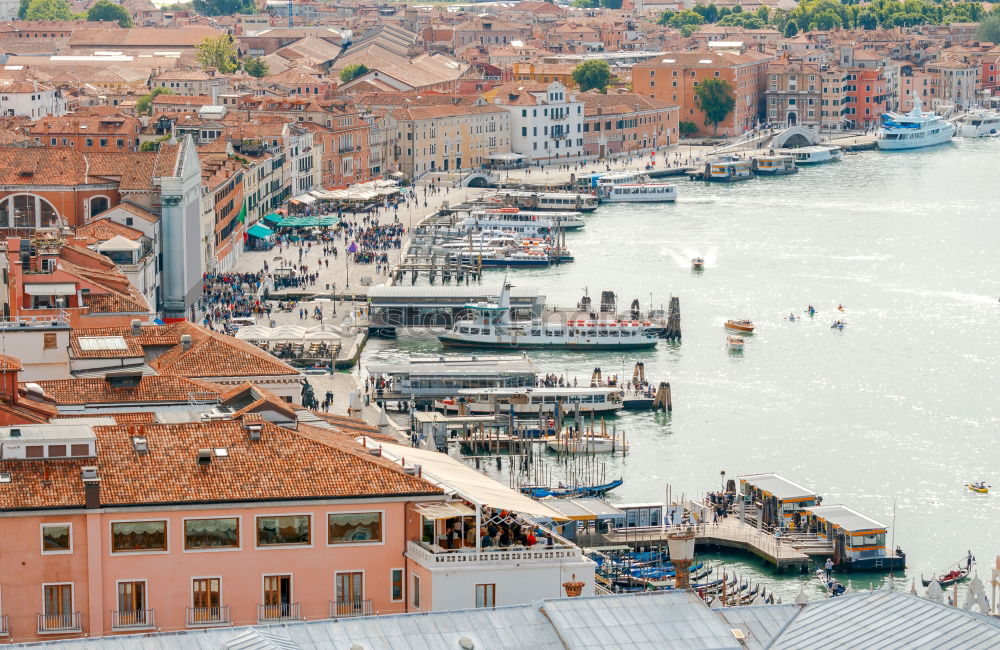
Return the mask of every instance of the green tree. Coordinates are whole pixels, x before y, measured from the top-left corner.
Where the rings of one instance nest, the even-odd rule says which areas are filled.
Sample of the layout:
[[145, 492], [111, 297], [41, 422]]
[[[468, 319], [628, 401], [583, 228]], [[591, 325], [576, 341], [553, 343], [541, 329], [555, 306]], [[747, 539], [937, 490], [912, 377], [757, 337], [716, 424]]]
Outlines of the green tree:
[[702, 17], [706, 23], [715, 23], [718, 19], [718, 9], [714, 3], [707, 5], [695, 5], [691, 10], [702, 16]]
[[339, 77], [342, 82], [346, 83], [369, 72], [369, 70], [366, 65], [358, 63], [345, 66], [340, 72]]
[[878, 22], [877, 14], [873, 11], [865, 10], [858, 13], [857, 23], [857, 27], [867, 30], [873, 30], [877, 28]]
[[195, 10], [200, 14], [207, 16], [226, 16], [238, 13], [245, 14], [251, 14], [256, 13], [256, 3], [252, 0], [193, 0], [192, 4]]
[[30, 0], [25, 13], [25, 20], [61, 20], [66, 21], [74, 19], [74, 15], [68, 3], [64, 0]]
[[24, 20], [26, 16], [27, 9], [30, 3], [30, 0], [20, 0], [19, 2], [18, 19]]
[[133, 25], [132, 17], [123, 7], [108, 0], [99, 0], [86, 12], [86, 21], [94, 21], [117, 22], [122, 28], [127, 28]]
[[248, 75], [258, 78], [266, 76], [269, 72], [268, 64], [261, 57], [248, 57], [242, 62], [242, 66]]
[[757, 17], [765, 24], [769, 22], [770, 18], [770, 9], [766, 6], [761, 6], [755, 12]]
[[698, 132], [698, 127], [696, 123], [689, 121], [680, 121], [678, 127], [681, 137], [690, 137]]
[[206, 37], [196, 48], [196, 59], [203, 68], [216, 68], [220, 73], [227, 74], [233, 72], [238, 68], [238, 54], [236, 46], [230, 34], [223, 34], [217, 37]]
[[695, 91], [695, 100], [705, 115], [705, 126], [712, 125], [713, 131], [717, 131], [718, 125], [725, 120], [735, 106], [735, 100], [731, 86], [727, 80], [710, 78], [703, 81], [698, 85]]
[[601, 5], [600, 4], [599, 0], [573, 0], [571, 6], [578, 8], [595, 8]]
[[791, 38], [795, 37], [798, 33], [798, 28], [795, 21], [789, 20], [785, 26], [783, 34], [787, 38]]
[[826, 9], [816, 14], [813, 21], [819, 30], [831, 30], [837, 28], [842, 27], [844, 23], [840, 15], [834, 11], [829, 9]]
[[668, 26], [679, 29], [684, 26], [687, 25], [699, 26], [705, 23], [704, 18], [699, 14], [691, 10], [683, 10], [673, 15], [667, 22]]
[[585, 91], [595, 89], [602, 93], [606, 92], [606, 88], [611, 82], [612, 74], [608, 63], [604, 61], [591, 60], [580, 64], [572, 71], [572, 76], [581, 91]]
[[989, 16], [982, 21], [979, 26], [977, 32], [977, 39], [982, 42], [988, 42], [996, 44], [1000, 42], [1000, 14], [995, 14]]
[[688, 38], [692, 36], [694, 32], [698, 30], [699, 25], [691, 24], [686, 24], [680, 27], [680, 31], [683, 37]]
[[[656, 22], [660, 25], [667, 25], [669, 21], [677, 12], [670, 10], [664, 10], [660, 15]], [[1000, 7], [1000, 5], [997, 6]]]
[[153, 100], [159, 95], [164, 94], [174, 94], [174, 92], [168, 88], [159, 87], [155, 88], [149, 93], [139, 98], [136, 103], [136, 114], [145, 114], [149, 112], [151, 108]]

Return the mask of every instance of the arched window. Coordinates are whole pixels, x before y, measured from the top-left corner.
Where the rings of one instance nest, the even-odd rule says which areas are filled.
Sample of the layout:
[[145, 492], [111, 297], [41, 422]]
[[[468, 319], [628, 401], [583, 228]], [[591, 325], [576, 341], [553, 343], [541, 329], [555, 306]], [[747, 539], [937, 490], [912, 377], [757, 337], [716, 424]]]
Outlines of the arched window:
[[10, 228], [19, 229], [26, 229], [56, 227], [61, 226], [62, 220], [58, 212], [50, 202], [43, 198], [32, 194], [15, 194], [0, 199], [0, 229]]
[[110, 205], [110, 202], [108, 198], [104, 196], [96, 196], [91, 198], [89, 203], [90, 207], [89, 217], [93, 217], [98, 215], [109, 209]]

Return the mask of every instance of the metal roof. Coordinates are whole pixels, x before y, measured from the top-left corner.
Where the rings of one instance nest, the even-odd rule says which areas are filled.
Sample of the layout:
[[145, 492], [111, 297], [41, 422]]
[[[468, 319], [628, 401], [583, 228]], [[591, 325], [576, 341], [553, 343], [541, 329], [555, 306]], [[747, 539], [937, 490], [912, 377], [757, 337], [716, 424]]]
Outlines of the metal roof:
[[581, 597], [544, 601], [542, 606], [567, 646], [574, 649], [645, 648], [660, 650], [674, 648], [686, 650], [709, 648], [740, 650], [741, 646], [720, 618], [692, 591], [665, 591], [630, 595]]
[[746, 636], [745, 645], [749, 650], [761, 650], [768, 647], [772, 640], [800, 610], [799, 606], [790, 604], [770, 605], [720, 608], [715, 611], [725, 619], [731, 629], [741, 629]]
[[808, 497], [819, 496], [816, 492], [810, 490], [801, 485], [787, 479], [777, 474], [771, 473], [764, 473], [762, 474], [745, 475], [740, 477], [740, 482], [744, 481], [760, 489], [768, 492], [781, 499], [803, 498]]
[[871, 648], [909, 650], [915, 648], [933, 648], [937, 650], [994, 650], [1000, 646], [1000, 621], [897, 591], [882, 590], [873, 592], [847, 595], [810, 603], [780, 632], [770, 647], [777, 649], [822, 648]]
[[849, 507], [842, 505], [826, 505], [806, 508], [809, 512], [848, 531], [863, 531], [875, 529], [887, 529], [887, 526]]

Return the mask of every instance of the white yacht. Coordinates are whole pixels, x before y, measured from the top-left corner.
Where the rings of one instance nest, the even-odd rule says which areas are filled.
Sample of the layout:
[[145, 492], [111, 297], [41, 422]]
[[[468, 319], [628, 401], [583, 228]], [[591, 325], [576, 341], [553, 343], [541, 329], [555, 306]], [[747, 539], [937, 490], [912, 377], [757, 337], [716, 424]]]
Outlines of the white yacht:
[[570, 417], [578, 413], [586, 415], [611, 415], [623, 409], [623, 392], [621, 387], [559, 387], [467, 389], [458, 391], [454, 398], [441, 399], [434, 402], [434, 409], [450, 414], [463, 412], [467, 415], [504, 415], [511, 414], [523, 417], [554, 416], [557, 411], [564, 417]]
[[506, 349], [557, 348], [584, 350], [618, 350], [651, 348], [656, 346], [658, 339], [657, 334], [642, 322], [615, 320], [581, 320], [549, 323], [539, 319], [515, 321], [510, 318], [510, 284], [505, 284], [497, 301], [468, 304], [464, 308], [472, 315], [456, 321], [451, 328], [437, 337], [447, 347]]
[[778, 153], [793, 156], [796, 164], [801, 165], [815, 164], [831, 162], [840, 160], [843, 156], [843, 149], [835, 145], [816, 145], [798, 148], [782, 149]]
[[991, 136], [1000, 133], [1000, 112], [993, 110], [975, 110], [958, 120], [958, 131], [956, 135], [960, 137], [975, 138]]
[[956, 133], [956, 126], [933, 112], [923, 111], [919, 96], [914, 93], [914, 108], [906, 114], [888, 113], [882, 115], [882, 126], [878, 131], [876, 143], [879, 149], [888, 150], [903, 150], [927, 147], [948, 142]]
[[676, 185], [669, 183], [653, 182], [645, 175], [632, 172], [620, 172], [603, 175], [597, 180], [598, 196], [605, 202], [667, 202], [676, 201], [677, 191]]

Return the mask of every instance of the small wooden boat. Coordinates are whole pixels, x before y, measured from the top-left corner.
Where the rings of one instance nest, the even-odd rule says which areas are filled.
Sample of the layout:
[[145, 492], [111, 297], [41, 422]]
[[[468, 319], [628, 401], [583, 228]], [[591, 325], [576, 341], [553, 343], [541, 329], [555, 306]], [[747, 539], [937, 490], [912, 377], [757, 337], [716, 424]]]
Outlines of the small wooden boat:
[[744, 338], [739, 336], [731, 335], [727, 337], [727, 344], [730, 349], [735, 350], [741, 350], [744, 348], [745, 342]]
[[843, 330], [846, 324], [846, 322], [842, 320], [837, 320], [831, 325], [831, 329], [834, 329]]
[[691, 260], [692, 268], [695, 270], [702, 270], [704, 267], [704, 259], [700, 257], [696, 257]]
[[971, 491], [979, 493], [988, 493], [990, 486], [983, 485], [982, 487], [978, 486], [974, 484], [966, 484], [966, 487]]
[[[945, 587], [964, 580], [968, 578], [971, 574], [971, 568], [960, 568], [953, 569], [947, 573], [939, 576], [936, 580], [940, 586]], [[930, 586], [931, 579], [925, 579], [921, 574], [921, 580], [924, 587]]]
[[834, 578], [829, 577], [824, 569], [817, 569], [814, 574], [816, 579], [824, 590], [830, 593], [831, 596], [838, 596], [844, 593], [846, 589], [839, 581]]
[[725, 324], [726, 329], [747, 333], [753, 333], [755, 326], [752, 321], [743, 319], [729, 319]]

